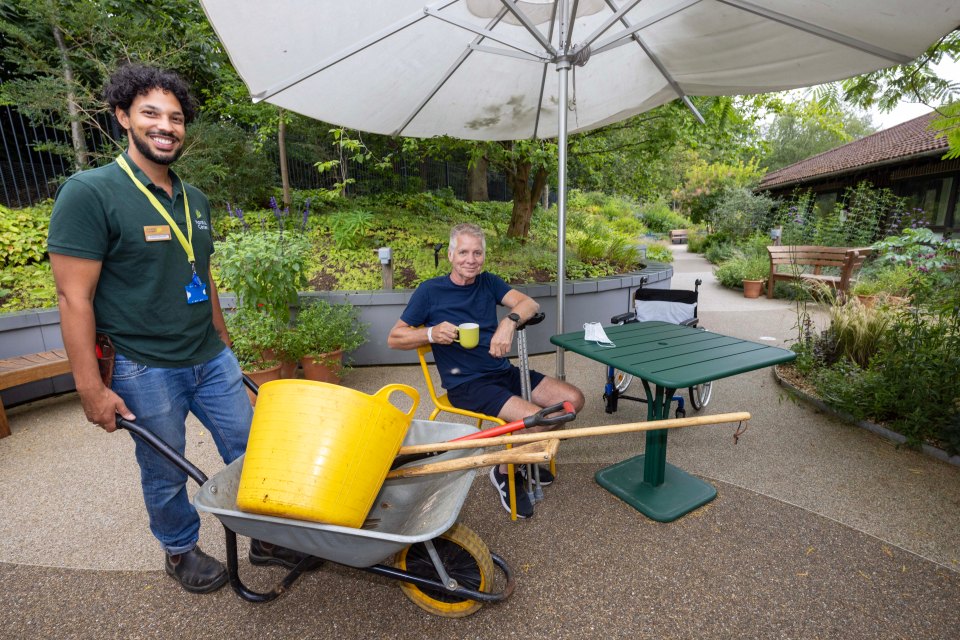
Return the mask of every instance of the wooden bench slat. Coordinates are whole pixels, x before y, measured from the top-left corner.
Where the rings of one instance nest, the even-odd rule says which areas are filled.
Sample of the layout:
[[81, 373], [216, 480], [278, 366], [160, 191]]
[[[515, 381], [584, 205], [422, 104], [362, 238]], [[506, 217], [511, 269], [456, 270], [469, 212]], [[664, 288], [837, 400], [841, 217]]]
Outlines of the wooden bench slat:
[[[42, 380], [71, 372], [70, 363], [64, 349], [55, 349], [50, 351], [23, 355], [0, 360], [0, 389], [5, 389], [36, 381]], [[0, 439], [10, 435], [9, 425], [4, 408], [0, 402]]]

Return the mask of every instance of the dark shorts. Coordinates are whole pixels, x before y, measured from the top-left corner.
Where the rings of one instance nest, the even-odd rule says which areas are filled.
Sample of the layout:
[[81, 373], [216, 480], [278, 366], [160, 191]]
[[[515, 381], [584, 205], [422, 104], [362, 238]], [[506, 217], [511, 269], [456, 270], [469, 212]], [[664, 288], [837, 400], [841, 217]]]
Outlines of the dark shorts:
[[[498, 416], [501, 409], [512, 396], [522, 396], [520, 369], [512, 365], [508, 370], [488, 375], [459, 385], [448, 391], [448, 399], [456, 407], [492, 416]], [[531, 369], [530, 374], [531, 390], [535, 389], [546, 376]]]

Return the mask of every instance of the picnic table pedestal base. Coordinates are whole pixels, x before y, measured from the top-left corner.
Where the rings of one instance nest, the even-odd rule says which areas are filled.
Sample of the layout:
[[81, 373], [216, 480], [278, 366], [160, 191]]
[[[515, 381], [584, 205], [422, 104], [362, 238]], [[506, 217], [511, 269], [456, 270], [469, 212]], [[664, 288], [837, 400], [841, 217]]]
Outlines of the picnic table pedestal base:
[[659, 522], [670, 522], [716, 498], [717, 492], [712, 485], [681, 470], [665, 461], [667, 429], [647, 433], [646, 453], [603, 468], [594, 475], [597, 483], [648, 517]]

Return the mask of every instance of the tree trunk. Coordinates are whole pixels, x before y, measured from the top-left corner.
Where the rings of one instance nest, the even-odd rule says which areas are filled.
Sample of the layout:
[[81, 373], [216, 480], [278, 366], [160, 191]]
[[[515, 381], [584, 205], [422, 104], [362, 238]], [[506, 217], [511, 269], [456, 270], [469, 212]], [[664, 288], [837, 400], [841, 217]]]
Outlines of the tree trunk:
[[547, 171], [542, 168], [537, 169], [531, 187], [529, 178], [532, 167], [531, 163], [527, 161], [520, 161], [515, 164], [513, 170], [507, 172], [507, 178], [511, 185], [513, 192], [513, 208], [510, 222], [507, 233], [508, 237], [517, 238], [525, 242], [529, 234], [531, 221], [534, 208], [540, 198], [547, 180]]
[[466, 198], [468, 202], [484, 202], [489, 201], [488, 181], [487, 177], [489, 164], [486, 157], [478, 157], [473, 164], [468, 165], [467, 176], [467, 189]]
[[285, 208], [291, 207], [291, 198], [289, 176], [285, 143], [285, 124], [284, 109], [279, 108], [278, 131], [278, 152], [279, 156], [283, 198], [283, 203]]
[[56, 24], [52, 24], [51, 28], [61, 60], [65, 85], [68, 87], [67, 104], [71, 130], [71, 135], [74, 154], [74, 171], [80, 171], [86, 168], [88, 164], [88, 155], [80, 116], [80, 112], [74, 87], [74, 76], [67, 49], [62, 32]]

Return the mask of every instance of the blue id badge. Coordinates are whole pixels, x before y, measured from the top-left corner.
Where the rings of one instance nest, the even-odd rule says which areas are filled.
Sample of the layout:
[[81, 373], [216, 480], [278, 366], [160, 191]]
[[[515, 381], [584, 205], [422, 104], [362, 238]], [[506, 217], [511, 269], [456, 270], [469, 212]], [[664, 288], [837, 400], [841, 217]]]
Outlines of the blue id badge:
[[185, 286], [186, 296], [188, 304], [193, 304], [208, 301], [209, 298], [205, 284], [200, 280], [198, 275], [195, 272], [190, 283]]

